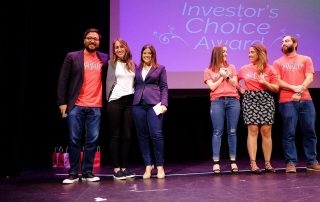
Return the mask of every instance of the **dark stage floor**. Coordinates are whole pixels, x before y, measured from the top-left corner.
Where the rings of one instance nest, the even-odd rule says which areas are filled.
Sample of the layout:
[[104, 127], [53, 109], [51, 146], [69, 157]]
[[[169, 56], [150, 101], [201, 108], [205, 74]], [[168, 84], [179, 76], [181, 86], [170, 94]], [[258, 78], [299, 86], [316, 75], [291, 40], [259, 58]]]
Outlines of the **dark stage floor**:
[[238, 201], [293, 201], [297, 202], [302, 201], [320, 201], [320, 172], [306, 171], [304, 165], [298, 168], [298, 173], [290, 174], [284, 172], [284, 165], [282, 161], [274, 161], [273, 166], [277, 168], [277, 173], [273, 174], [267, 173], [260, 175], [256, 175], [249, 173], [248, 161], [240, 161], [238, 164], [240, 171], [239, 175], [230, 174], [228, 162], [221, 162], [223, 174], [217, 175], [213, 175], [211, 170], [212, 166], [211, 161], [205, 162], [198, 162], [174, 164], [172, 163], [165, 166], [166, 174], [166, 179], [157, 179], [156, 177], [146, 180], [142, 180], [143, 167], [137, 165], [131, 169], [139, 175], [135, 179], [123, 181], [119, 181], [113, 180], [111, 173], [113, 168], [107, 167], [103, 167], [95, 170], [96, 175], [101, 178], [101, 182], [80, 182], [64, 186], [61, 182], [67, 174], [67, 170], [61, 169], [32, 169], [21, 172], [20, 176], [4, 179], [2, 178], [0, 182], [0, 201], [102, 201], [150, 201], [154, 202], [161, 201]]

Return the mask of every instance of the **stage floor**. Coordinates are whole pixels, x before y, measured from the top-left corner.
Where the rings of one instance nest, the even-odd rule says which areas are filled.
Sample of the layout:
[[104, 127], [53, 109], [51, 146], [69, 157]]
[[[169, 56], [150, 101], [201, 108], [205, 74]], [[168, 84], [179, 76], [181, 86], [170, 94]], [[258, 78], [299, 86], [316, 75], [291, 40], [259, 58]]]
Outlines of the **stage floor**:
[[[265, 173], [261, 175], [254, 175], [249, 172], [249, 162], [247, 161], [238, 161], [238, 165], [240, 172], [238, 175], [230, 174], [230, 167], [227, 161], [221, 161], [222, 174], [218, 175], [213, 175], [212, 170], [212, 162], [170, 163], [165, 166], [166, 174], [166, 179], [157, 179], [155, 175], [150, 179], [143, 180], [142, 175], [145, 169], [141, 166], [135, 166], [130, 169], [139, 175], [134, 179], [120, 181], [112, 179], [112, 167], [102, 167], [95, 170], [95, 174], [101, 178], [101, 182], [78, 182], [74, 184], [64, 185], [60, 182], [67, 176], [67, 170], [54, 168], [50, 169], [43, 169], [38, 168], [25, 170], [19, 176], [7, 178], [1, 178], [0, 183], [0, 202], [9, 201], [135, 201], [139, 202], [144, 201], [160, 202], [169, 201], [229, 201], [269, 201], [293, 201], [297, 202], [304, 201], [318, 201], [320, 194], [320, 172], [307, 171], [304, 164], [297, 168], [297, 173], [289, 174], [284, 172], [284, 165], [283, 161], [273, 161], [273, 165], [277, 170], [277, 174]], [[259, 162], [260, 168], [264, 162]]]

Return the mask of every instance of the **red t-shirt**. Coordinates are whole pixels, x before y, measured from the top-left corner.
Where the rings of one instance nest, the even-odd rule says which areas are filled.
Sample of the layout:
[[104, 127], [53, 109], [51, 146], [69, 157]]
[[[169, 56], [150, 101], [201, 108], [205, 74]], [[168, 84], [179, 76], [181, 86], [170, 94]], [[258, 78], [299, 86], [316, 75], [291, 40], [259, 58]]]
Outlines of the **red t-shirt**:
[[[313, 63], [310, 57], [302, 55], [296, 54], [295, 56], [291, 56], [291, 57], [285, 55], [280, 58], [276, 60], [275, 60], [273, 65], [280, 77], [280, 79], [291, 85], [302, 85], [306, 77], [306, 73], [314, 73], [314, 68]], [[291, 90], [281, 89], [280, 87], [280, 92], [279, 101], [280, 103], [292, 101], [292, 97], [295, 92]], [[312, 100], [312, 99], [308, 90], [307, 88], [301, 95], [301, 99], [299, 100]]]
[[80, 106], [91, 107], [102, 107], [102, 69], [103, 63], [98, 57], [96, 54], [84, 53], [84, 77], [83, 84], [81, 89], [80, 94], [75, 104]]
[[[210, 99], [211, 101], [220, 97], [227, 96], [236, 97], [238, 100], [240, 97], [236, 87], [230, 84], [228, 81], [224, 80], [223, 80], [221, 84], [213, 91], [210, 92]], [[219, 70], [214, 70], [213, 72], [211, 68], [206, 68], [204, 72], [204, 81], [206, 84], [207, 80], [211, 80], [214, 82], [216, 82], [221, 76], [219, 72]], [[226, 66], [226, 70], [228, 73], [230, 78], [237, 75], [236, 69], [234, 65], [230, 64], [227, 68]]]
[[[248, 64], [243, 66], [242, 66], [239, 72], [238, 77], [240, 87], [244, 89], [244, 90], [257, 91], [268, 90], [268, 88], [263, 84], [259, 82], [259, 75], [258, 73], [252, 64]], [[266, 81], [273, 84], [277, 84], [278, 86], [278, 80], [276, 72], [272, 66], [269, 65], [263, 69], [263, 73]]]

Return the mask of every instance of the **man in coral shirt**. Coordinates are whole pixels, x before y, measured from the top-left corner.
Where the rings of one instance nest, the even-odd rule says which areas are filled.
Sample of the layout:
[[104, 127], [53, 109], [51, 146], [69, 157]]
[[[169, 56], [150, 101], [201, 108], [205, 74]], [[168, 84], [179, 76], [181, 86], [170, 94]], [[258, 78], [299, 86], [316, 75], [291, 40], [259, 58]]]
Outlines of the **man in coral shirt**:
[[[63, 184], [70, 184], [79, 181], [78, 171], [82, 171], [81, 180], [95, 182], [101, 179], [93, 174], [93, 163], [96, 150], [96, 146], [99, 134], [101, 118], [101, 110], [103, 103], [103, 94], [105, 87], [103, 80], [107, 65], [108, 55], [99, 51], [101, 35], [99, 31], [93, 27], [85, 31], [83, 38], [84, 48], [77, 51], [69, 52], [66, 56], [60, 71], [57, 94], [59, 108], [62, 116], [67, 118], [69, 130], [69, 157], [70, 163], [69, 176], [63, 180]], [[80, 169], [80, 162], [81, 140], [83, 131], [85, 131], [84, 155]]]
[[317, 142], [317, 138], [315, 130], [315, 124], [316, 114], [313, 102], [307, 87], [313, 82], [314, 69], [312, 59], [307, 56], [298, 54], [297, 52], [298, 42], [296, 38], [288, 35], [282, 39], [281, 51], [285, 54], [281, 57], [274, 61], [273, 65], [279, 75], [280, 94], [279, 97], [279, 109], [283, 122], [283, 147], [287, 173], [296, 173], [297, 153], [295, 142], [296, 130], [298, 120], [303, 134], [303, 147], [306, 158], [307, 170], [320, 171], [320, 166], [317, 160], [317, 153], [316, 148]]

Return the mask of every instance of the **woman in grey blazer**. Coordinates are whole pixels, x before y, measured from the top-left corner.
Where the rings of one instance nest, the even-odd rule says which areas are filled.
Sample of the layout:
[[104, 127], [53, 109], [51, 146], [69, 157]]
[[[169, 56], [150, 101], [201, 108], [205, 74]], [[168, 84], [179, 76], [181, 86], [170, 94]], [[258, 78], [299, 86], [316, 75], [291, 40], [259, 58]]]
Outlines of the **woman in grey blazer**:
[[134, 90], [135, 64], [132, 60], [132, 55], [128, 44], [122, 39], [115, 39], [112, 44], [113, 50], [113, 55], [108, 65], [106, 84], [107, 111], [108, 123], [108, 127], [110, 134], [110, 147], [111, 157], [114, 169], [113, 177], [117, 180], [123, 180], [135, 177], [135, 174], [127, 168], [130, 144], [130, 139], [132, 135], [132, 119], [131, 110]]

